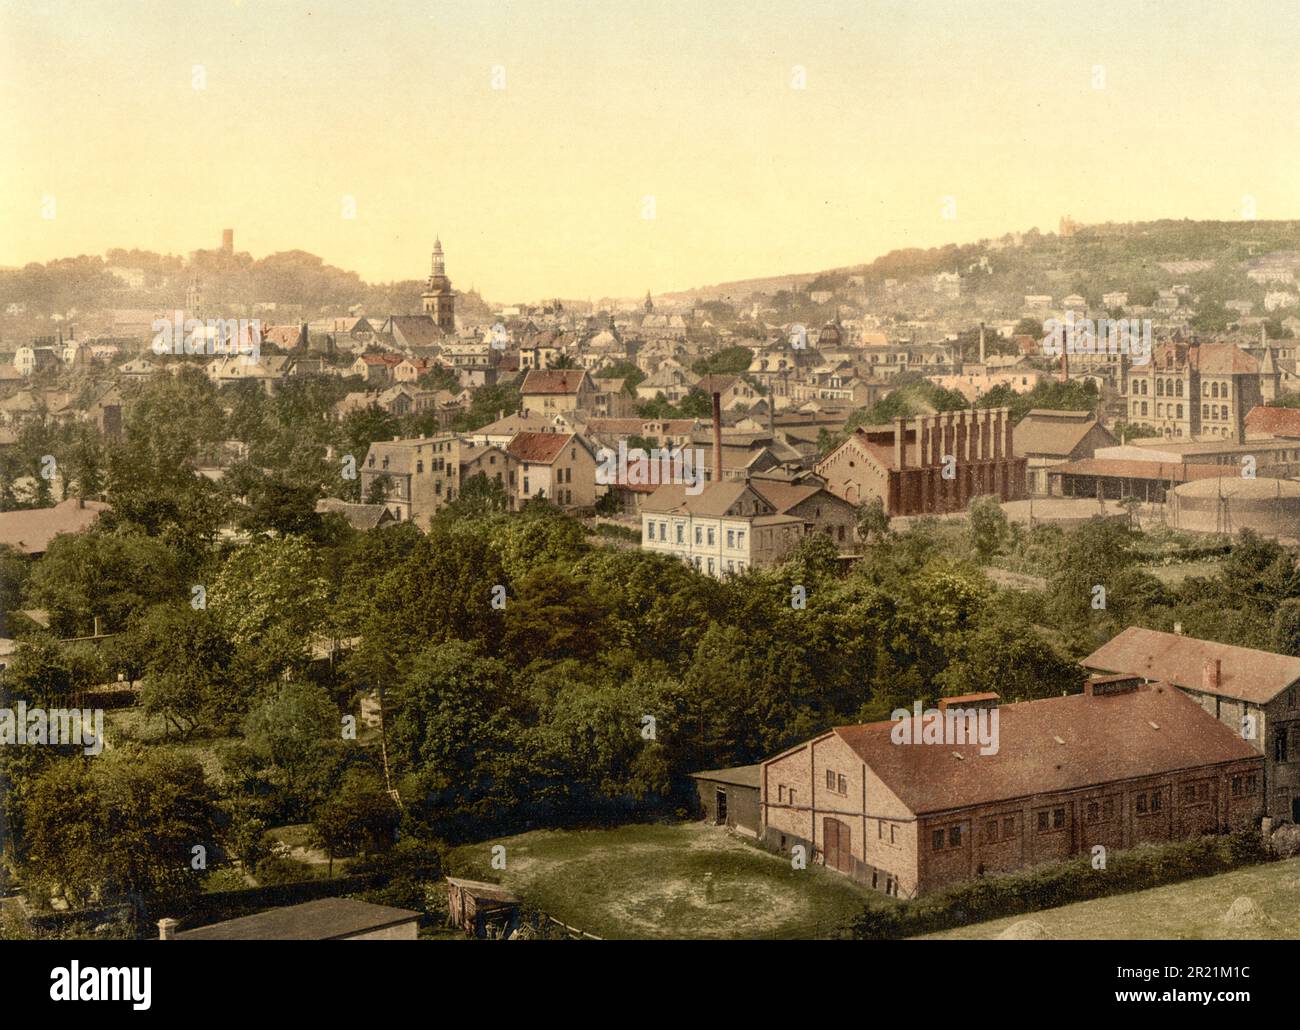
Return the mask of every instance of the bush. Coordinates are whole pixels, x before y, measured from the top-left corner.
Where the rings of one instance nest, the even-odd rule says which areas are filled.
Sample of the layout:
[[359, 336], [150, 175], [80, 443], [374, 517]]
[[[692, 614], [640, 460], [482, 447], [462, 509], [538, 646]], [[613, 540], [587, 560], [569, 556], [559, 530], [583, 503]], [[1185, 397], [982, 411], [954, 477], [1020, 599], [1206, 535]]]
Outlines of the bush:
[[1254, 830], [1218, 837], [1212, 836], [1110, 852], [1105, 869], [1094, 869], [1088, 856], [1017, 872], [988, 876], [959, 883], [915, 900], [886, 908], [871, 904], [852, 921], [852, 936], [857, 939], [894, 939], [920, 935], [1017, 914], [1052, 908], [1080, 901], [1140, 890], [1171, 882], [1228, 871], [1236, 867], [1268, 860], [1272, 856]]

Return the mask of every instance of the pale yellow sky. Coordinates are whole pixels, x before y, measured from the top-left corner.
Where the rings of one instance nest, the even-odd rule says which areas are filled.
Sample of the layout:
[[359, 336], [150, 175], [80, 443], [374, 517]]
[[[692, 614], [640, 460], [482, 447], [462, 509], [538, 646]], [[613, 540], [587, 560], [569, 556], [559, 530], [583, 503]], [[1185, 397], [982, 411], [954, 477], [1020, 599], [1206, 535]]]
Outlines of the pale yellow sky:
[[453, 283], [500, 301], [637, 294], [858, 263], [895, 248], [968, 241], [1034, 226], [1053, 230], [1062, 213], [1086, 222], [1174, 217], [1238, 219], [1249, 196], [1260, 218], [1300, 218], [1296, 173], [1300, 119], [1300, 5], [1290, 3], [869, 0], [683, 0], [366, 2], [362, 0], [7, 0], [0, 10], [0, 227], [0, 265], [136, 246], [179, 253], [218, 245], [224, 226], [255, 256], [300, 247], [372, 281], [425, 276], [434, 234], [441, 234]]

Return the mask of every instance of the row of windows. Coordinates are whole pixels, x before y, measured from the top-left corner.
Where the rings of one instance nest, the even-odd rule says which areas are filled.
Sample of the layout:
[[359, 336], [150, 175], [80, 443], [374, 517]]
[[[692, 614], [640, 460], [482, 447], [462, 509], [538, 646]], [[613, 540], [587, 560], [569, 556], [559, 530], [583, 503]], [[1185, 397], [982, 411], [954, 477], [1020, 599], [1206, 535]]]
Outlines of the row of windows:
[[826, 787], [828, 790], [843, 796], [847, 796], [848, 792], [848, 782], [846, 774], [838, 773], [828, 768], [825, 773]]
[[[707, 541], [707, 546], [714, 546], [716, 542], [716, 532], [714, 527], [695, 526], [694, 531], [694, 541], [697, 546], [702, 546]], [[727, 529], [726, 534], [727, 547], [731, 549], [743, 549], [745, 546], [746, 530]], [[668, 522], [660, 521], [658, 525], [658, 539], [662, 542], [668, 542], [669, 538]], [[685, 523], [678, 523], [674, 527], [676, 544], [685, 544]], [[648, 521], [646, 525], [646, 538], [651, 541], [656, 540], [656, 522]]]
[[[730, 574], [742, 574], [746, 568], [746, 562], [742, 560], [727, 559], [724, 564], [710, 556], [707, 560], [707, 570], [710, 575], [723, 568]], [[688, 565], [692, 565], [698, 571], [705, 572], [705, 561], [697, 555], [692, 558], [686, 559]]]
[[[1184, 397], [1184, 384], [1182, 380], [1172, 380], [1156, 379], [1155, 384], [1155, 395], [1159, 397]], [[1202, 397], [1227, 399], [1231, 396], [1231, 392], [1229, 383], [1205, 382], [1202, 386]], [[1144, 379], [1133, 379], [1132, 384], [1132, 395], [1137, 396], [1147, 396], [1149, 392], [1148, 381]]]

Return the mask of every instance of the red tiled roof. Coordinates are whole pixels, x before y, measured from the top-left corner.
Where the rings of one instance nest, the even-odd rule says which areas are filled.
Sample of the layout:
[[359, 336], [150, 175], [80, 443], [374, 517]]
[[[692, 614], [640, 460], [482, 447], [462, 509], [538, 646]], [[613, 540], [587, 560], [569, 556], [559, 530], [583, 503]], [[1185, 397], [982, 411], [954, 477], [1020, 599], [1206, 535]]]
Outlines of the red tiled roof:
[[894, 721], [835, 728], [835, 732], [910, 810], [919, 815], [1085, 788], [1126, 779], [1145, 777], [1237, 760], [1262, 758], [1252, 746], [1172, 685], [1152, 685], [1127, 693], [1094, 697], [1083, 694], [1005, 705], [998, 709], [998, 753], [981, 756], [978, 745], [895, 744], [891, 738]]
[[1245, 428], [1248, 433], [1294, 437], [1300, 437], [1300, 409], [1275, 407], [1259, 405], [1252, 408], [1245, 418]]
[[573, 434], [550, 433], [521, 431], [512, 438], [507, 448], [508, 453], [520, 461], [548, 464], [556, 459], [568, 443], [574, 439]]
[[[1158, 679], [1183, 687], [1262, 704], [1300, 680], [1300, 658], [1137, 627], [1129, 627], [1081, 661], [1086, 668], [1137, 675], [1149, 680]], [[1220, 682], [1217, 690], [1204, 682], [1206, 664], [1220, 661]]]
[[531, 370], [527, 372], [520, 390], [521, 394], [576, 394], [587, 374], [583, 369], [564, 369], [562, 370]]

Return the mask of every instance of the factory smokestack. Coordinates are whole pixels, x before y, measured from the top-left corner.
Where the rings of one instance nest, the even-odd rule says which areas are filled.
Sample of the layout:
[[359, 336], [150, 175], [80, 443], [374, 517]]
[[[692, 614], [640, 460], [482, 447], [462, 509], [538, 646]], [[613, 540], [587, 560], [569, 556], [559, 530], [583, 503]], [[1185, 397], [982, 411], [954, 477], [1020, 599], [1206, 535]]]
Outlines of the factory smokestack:
[[722, 453], [721, 430], [721, 414], [720, 393], [715, 391], [712, 395], [713, 458], [714, 479], [715, 483], [722, 481]]

